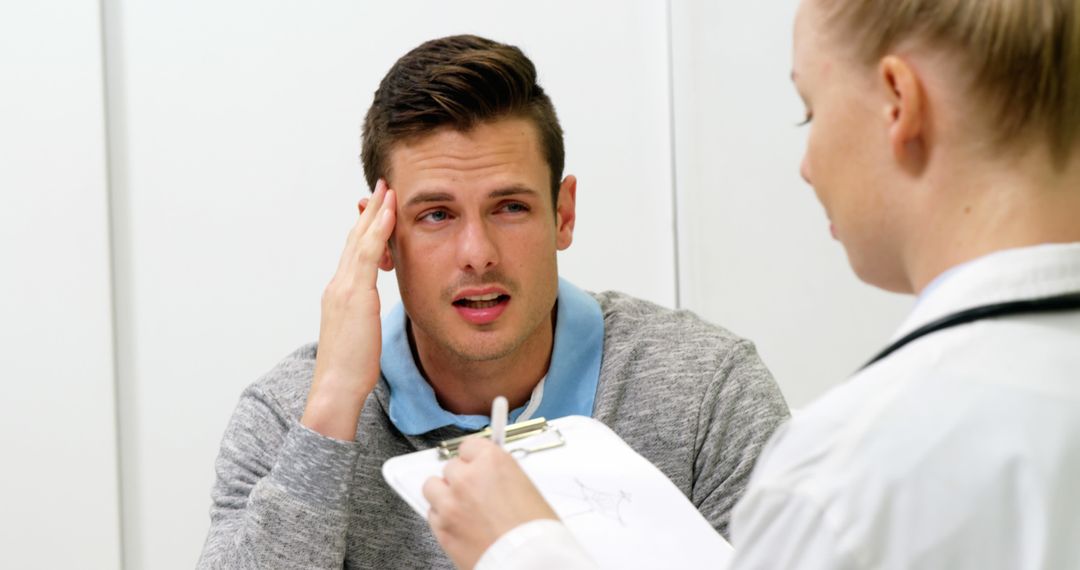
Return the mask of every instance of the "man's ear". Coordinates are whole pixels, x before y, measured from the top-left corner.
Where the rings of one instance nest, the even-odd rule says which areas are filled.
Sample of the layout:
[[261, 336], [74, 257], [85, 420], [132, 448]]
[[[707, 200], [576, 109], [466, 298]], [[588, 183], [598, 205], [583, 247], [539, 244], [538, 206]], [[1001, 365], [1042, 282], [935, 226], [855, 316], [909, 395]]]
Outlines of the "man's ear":
[[393, 250], [394, 234], [390, 233], [390, 241], [387, 242], [387, 246], [382, 249], [382, 257], [379, 258], [379, 268], [383, 271], [394, 271], [394, 254]]
[[565, 250], [571, 245], [576, 217], [575, 203], [576, 199], [576, 176], [569, 175], [564, 178], [560, 185], [556, 207], [556, 243], [558, 251]]
[[894, 158], [908, 167], [921, 168], [926, 156], [926, 147], [929, 131], [928, 102], [924, 86], [915, 69], [906, 60], [894, 55], [888, 55], [881, 59], [878, 68], [878, 76], [885, 89], [887, 100], [884, 111], [888, 132], [888, 137]]
[[[385, 271], [389, 271], [393, 270], [395, 266], [390, 246], [390, 241], [388, 241], [387, 245], [383, 252], [379, 262], [379, 268]], [[368, 197], [364, 197], [358, 203], [358, 210], [361, 215], [366, 208], [370, 198]], [[393, 234], [391, 234], [391, 241], [393, 240]]]

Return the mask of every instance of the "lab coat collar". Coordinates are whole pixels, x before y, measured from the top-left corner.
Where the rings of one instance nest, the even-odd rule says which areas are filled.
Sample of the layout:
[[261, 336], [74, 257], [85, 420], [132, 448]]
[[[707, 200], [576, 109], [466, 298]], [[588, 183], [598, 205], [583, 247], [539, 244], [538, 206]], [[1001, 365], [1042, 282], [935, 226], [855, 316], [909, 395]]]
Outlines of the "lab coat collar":
[[1046, 244], [998, 251], [954, 267], [945, 273], [923, 292], [912, 312], [894, 336], [895, 340], [926, 324], [951, 314], [975, 307], [1025, 299], [1036, 299], [1080, 291], [1080, 242], [1059, 244]]

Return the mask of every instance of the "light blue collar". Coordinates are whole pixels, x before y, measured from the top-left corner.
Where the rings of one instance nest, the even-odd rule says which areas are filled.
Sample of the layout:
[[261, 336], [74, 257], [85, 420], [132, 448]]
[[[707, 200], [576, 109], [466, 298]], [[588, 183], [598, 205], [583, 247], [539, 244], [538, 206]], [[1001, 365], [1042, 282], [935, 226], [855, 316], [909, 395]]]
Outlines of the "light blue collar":
[[959, 270], [971, 261], [949, 268], [937, 276], [917, 295], [915, 303], [916, 308], [925, 299], [929, 296], [932, 291], [938, 288], [944, 283], [949, 280], [951, 276], [959, 272]]
[[[596, 299], [560, 277], [559, 281], [553, 351], [550, 364], [541, 393], [534, 392], [533, 398], [542, 398], [538, 406], [531, 402], [510, 412], [508, 421], [513, 422], [528, 408], [533, 408], [530, 416], [552, 419], [569, 415], [592, 415], [603, 351], [604, 323], [601, 309]], [[452, 425], [468, 430], [478, 430], [490, 424], [488, 415], [460, 415], [451, 413], [440, 406], [431, 387], [420, 373], [413, 359], [407, 333], [406, 314], [400, 302], [382, 321], [383, 346], [380, 363], [382, 374], [390, 388], [389, 417], [399, 431], [406, 435], [419, 435], [441, 427]]]

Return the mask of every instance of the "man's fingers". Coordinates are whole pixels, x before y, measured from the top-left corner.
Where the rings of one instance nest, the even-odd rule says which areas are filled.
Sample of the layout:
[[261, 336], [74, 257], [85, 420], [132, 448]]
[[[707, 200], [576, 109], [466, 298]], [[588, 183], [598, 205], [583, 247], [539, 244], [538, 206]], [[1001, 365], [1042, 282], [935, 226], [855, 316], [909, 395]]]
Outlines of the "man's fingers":
[[372, 196], [361, 199], [358, 205], [359, 215], [349, 233], [339, 262], [338, 271], [342, 272], [343, 268], [355, 257], [358, 242], [366, 231], [375, 217], [386, 187], [385, 183], [381, 178], [377, 183]]
[[365, 262], [373, 261], [377, 264], [386, 249], [388, 241], [393, 231], [396, 221], [396, 197], [394, 191], [386, 191], [375, 218], [360, 238], [360, 244], [357, 252]]
[[396, 224], [396, 204], [397, 200], [395, 190], [387, 189], [384, 195], [383, 201], [377, 221], [376, 225], [380, 226], [379, 235], [382, 242], [386, 242], [390, 237]]
[[[387, 188], [384, 180], [377, 182], [375, 194], [363, 205], [363, 210], [350, 232], [339, 261], [338, 275], [357, 277], [366, 282], [377, 273], [372, 265], [376, 267], [385, 250], [387, 241], [392, 233], [396, 220], [396, 194]], [[362, 275], [356, 275], [358, 260], [361, 265]]]
[[384, 179], [379, 179], [376, 184], [371, 196], [367, 198], [365, 206], [365, 211], [372, 208], [377, 209], [381, 203], [382, 197], [388, 187]]
[[357, 237], [364, 234], [378, 215], [381, 204], [382, 205], [387, 188], [385, 181], [380, 179], [377, 183], [372, 195], [361, 200], [359, 205], [360, 213], [356, 223], [354, 227], [357, 233]]

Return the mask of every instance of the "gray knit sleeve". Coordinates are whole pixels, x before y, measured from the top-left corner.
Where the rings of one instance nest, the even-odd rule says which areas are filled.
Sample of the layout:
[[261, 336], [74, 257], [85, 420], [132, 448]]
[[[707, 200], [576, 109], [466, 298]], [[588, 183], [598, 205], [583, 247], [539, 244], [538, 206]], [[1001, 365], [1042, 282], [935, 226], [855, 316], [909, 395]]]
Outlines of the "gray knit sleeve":
[[694, 465], [695, 475], [691, 498], [702, 514], [715, 525], [720, 533], [726, 537], [732, 509], [745, 490], [757, 457], [776, 428], [789, 418], [788, 408], [777, 385], [751, 342], [742, 340], [726, 356], [705, 393], [698, 416], [697, 454]]
[[277, 568], [342, 569], [345, 555], [349, 482], [359, 450], [356, 444], [325, 437], [301, 425], [256, 385], [245, 391], [225, 433], [216, 463], [216, 481], [212, 491], [211, 525], [198, 565], [199, 569], [272, 569]]

